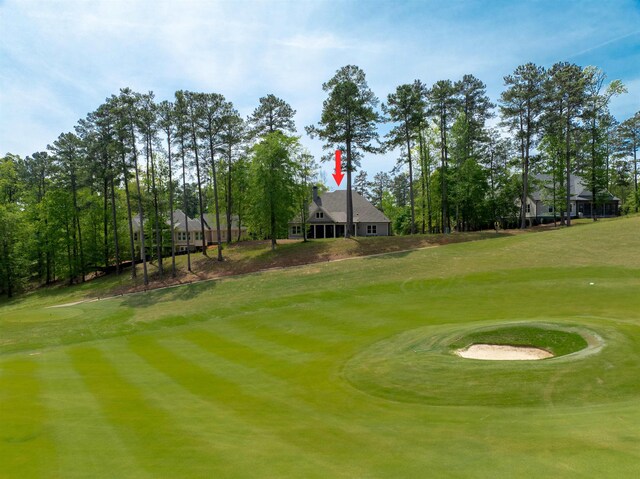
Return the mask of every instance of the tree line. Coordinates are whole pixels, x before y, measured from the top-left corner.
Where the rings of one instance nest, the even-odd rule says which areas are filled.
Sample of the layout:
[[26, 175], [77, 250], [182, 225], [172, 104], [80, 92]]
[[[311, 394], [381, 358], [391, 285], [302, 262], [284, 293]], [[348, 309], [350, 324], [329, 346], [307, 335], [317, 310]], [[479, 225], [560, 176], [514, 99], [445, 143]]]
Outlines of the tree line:
[[23, 158], [8, 153], [0, 162], [0, 223], [2, 230], [2, 252], [0, 256], [0, 293], [10, 296], [29, 279], [46, 285], [64, 278], [70, 283], [84, 281], [88, 275], [111, 270], [118, 274], [129, 264], [132, 277], [138, 276], [141, 263], [144, 284], [149, 282], [148, 261], [156, 261], [158, 275], [176, 275], [175, 219], [172, 212], [180, 208], [188, 215], [200, 220], [195, 245], [187, 244], [188, 266], [190, 271], [192, 245], [208, 255], [204, 213], [214, 215], [214, 237], [218, 243], [217, 260], [223, 261], [223, 244], [232, 242], [232, 225], [248, 225], [259, 236], [275, 239], [282, 234], [298, 200], [302, 201], [302, 179], [309, 183], [318, 169], [295, 135], [294, 110], [283, 100], [269, 94], [262, 98], [250, 118], [243, 119], [229, 101], [219, 94], [177, 91], [173, 101], [156, 101], [153, 92], [142, 94], [125, 88], [80, 120], [73, 132], [62, 133], [46, 150]]
[[391, 130], [380, 143], [381, 149], [400, 148], [401, 153], [394, 168], [376, 173], [371, 180], [363, 170], [355, 177], [355, 189], [383, 209], [392, 220], [396, 233], [446, 233], [450, 231], [468, 231], [500, 225], [527, 227], [527, 198], [536, 182], [535, 175], [546, 175], [550, 180], [551, 189], [545, 201], [563, 224], [570, 225], [571, 174], [581, 175], [592, 197], [591, 216], [596, 221], [596, 209], [612, 194], [621, 198], [623, 212], [638, 211], [640, 200], [638, 193], [638, 140], [640, 133], [640, 112], [620, 123], [610, 114], [609, 107], [612, 98], [627, 91], [619, 79], [607, 83], [605, 74], [600, 69], [561, 62], [548, 69], [529, 63], [518, 67], [504, 79], [505, 87], [496, 106], [488, 97], [485, 84], [471, 74], [457, 81], [442, 80], [427, 88], [420, 80], [398, 86], [382, 105], [383, 119], [392, 124]]
[[[176, 275], [173, 210], [179, 209], [200, 221], [196, 247], [208, 255], [203, 216], [208, 213], [215, 217], [216, 260], [223, 261], [223, 246], [241, 238], [232, 238], [232, 223], [240, 230], [246, 224], [254, 237], [276, 239], [287, 235], [287, 224], [295, 215], [305, 219], [312, 185], [318, 185], [318, 167], [312, 155], [301, 146], [294, 120], [295, 110], [285, 101], [271, 94], [264, 97], [246, 120], [222, 94], [178, 91], [172, 100], [157, 101], [152, 92], [140, 93], [124, 88], [78, 122], [73, 132], [63, 133], [45, 150], [24, 158], [8, 153], [0, 161], [0, 295], [11, 296], [29, 282], [47, 284], [64, 279], [70, 284], [102, 271], [120, 272], [128, 265], [134, 278], [141, 264], [144, 284], [149, 283], [148, 261], [155, 261], [158, 276]], [[347, 186], [366, 196], [392, 219], [396, 234], [444, 233], [517, 223], [526, 228], [525, 204], [534, 173], [547, 173], [553, 180], [553, 204], [569, 226], [569, 175], [578, 172], [585, 178], [597, 204], [608, 190], [625, 200], [624, 208], [639, 211], [637, 153], [640, 134], [640, 112], [619, 124], [607, 109], [612, 97], [626, 92], [620, 81], [606, 82], [606, 75], [598, 69], [560, 62], [547, 70], [533, 64], [522, 65], [505, 78], [505, 87], [497, 105], [490, 101], [483, 82], [469, 74], [457, 81], [442, 80], [429, 87], [419, 80], [398, 86], [382, 104], [370, 88], [360, 67], [347, 65], [321, 86], [327, 95], [318, 124], [306, 126], [307, 135], [323, 139], [328, 161], [336, 148], [345, 151]], [[390, 172], [378, 172], [370, 181], [360, 167], [365, 155], [400, 150], [400, 157]], [[353, 232], [353, 207], [347, 194], [347, 237]], [[390, 131], [382, 138], [378, 129], [383, 122], [391, 124]], [[187, 269], [191, 269], [191, 247], [187, 246]]]

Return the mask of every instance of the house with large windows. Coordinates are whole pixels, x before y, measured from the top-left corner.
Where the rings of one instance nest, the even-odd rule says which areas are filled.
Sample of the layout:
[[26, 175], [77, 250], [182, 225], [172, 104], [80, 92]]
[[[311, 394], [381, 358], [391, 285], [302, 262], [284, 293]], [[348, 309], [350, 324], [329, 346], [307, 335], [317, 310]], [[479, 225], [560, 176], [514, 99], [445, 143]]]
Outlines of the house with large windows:
[[[530, 186], [526, 207], [526, 217], [531, 221], [537, 223], [549, 222], [562, 217], [566, 208], [566, 198], [564, 194], [564, 184], [555, 183], [550, 175], [535, 175]], [[570, 214], [572, 218], [591, 217], [593, 208], [597, 217], [609, 217], [618, 215], [620, 200], [605, 189], [593, 203], [593, 196], [584, 179], [577, 175], [570, 175]]]
[[[306, 220], [307, 238], [336, 238], [345, 236], [347, 220], [346, 208], [347, 194], [346, 190], [337, 190], [319, 195], [317, 187], [313, 187], [313, 199], [309, 205], [308, 216]], [[352, 192], [354, 236], [387, 236], [391, 234], [391, 222], [386, 216], [365, 198], [356, 192]], [[303, 238], [303, 223], [299, 217], [289, 223], [289, 239]]]
[[[200, 221], [189, 217], [182, 210], [178, 209], [173, 212], [174, 228], [174, 239], [176, 252], [186, 252], [187, 248], [192, 251], [198, 250], [202, 250], [202, 230]], [[134, 237], [134, 241], [138, 246], [140, 242], [140, 223], [139, 216], [137, 215], [132, 218]], [[170, 220], [167, 218], [165, 222], [166, 227], [163, 230], [163, 237], [165, 238], [163, 246], [165, 250], [164, 255], [170, 248], [170, 241], [168, 235], [170, 227]], [[204, 226], [206, 243], [211, 245], [211, 231], [205, 220]], [[145, 236], [145, 242], [148, 249], [151, 245], [155, 243], [155, 236], [150, 237], [148, 232]], [[145, 215], [145, 232], [149, 231], [147, 225], [150, 218]]]

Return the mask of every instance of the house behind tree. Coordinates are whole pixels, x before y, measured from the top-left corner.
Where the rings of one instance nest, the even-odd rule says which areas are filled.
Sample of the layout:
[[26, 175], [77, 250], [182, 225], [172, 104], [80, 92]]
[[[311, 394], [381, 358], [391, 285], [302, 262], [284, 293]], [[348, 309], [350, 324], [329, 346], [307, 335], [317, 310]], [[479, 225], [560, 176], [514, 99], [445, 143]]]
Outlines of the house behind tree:
[[[563, 189], [564, 180], [555, 183], [555, 201], [556, 207], [554, 212], [554, 188], [552, 175], [535, 175], [527, 199], [526, 216], [529, 220], [540, 223], [550, 222], [561, 217], [565, 208], [566, 200]], [[592, 201], [592, 193], [582, 177], [575, 175], [570, 175], [570, 214], [572, 218], [583, 217], [592, 217], [592, 204], [597, 217], [609, 217], [618, 215], [621, 200], [606, 190], [600, 192], [595, 205]]]
[[[338, 190], [318, 195], [317, 187], [313, 187], [313, 199], [309, 206], [306, 224], [308, 238], [329, 238], [344, 237], [347, 223], [346, 205], [347, 195], [347, 190]], [[355, 236], [387, 236], [391, 234], [391, 222], [385, 215], [366, 199], [356, 192], [352, 192], [353, 218], [355, 229]], [[299, 217], [289, 223], [289, 239], [303, 238], [303, 223]]]
[[[191, 218], [180, 209], [176, 209], [173, 213], [175, 249], [177, 253], [186, 252], [187, 248], [192, 251], [202, 250], [202, 229], [199, 216], [195, 219]], [[217, 232], [214, 214], [205, 213], [204, 218], [204, 228], [205, 240], [207, 245], [217, 244]], [[232, 240], [247, 239], [247, 228], [244, 226], [238, 227], [238, 216], [232, 216]], [[171, 244], [168, 236], [170, 228], [170, 220], [166, 217], [163, 228], [163, 255], [169, 255]], [[136, 249], [140, 251], [140, 225], [139, 216], [135, 215], [132, 219]], [[222, 241], [226, 241], [227, 228], [226, 219], [221, 218], [221, 225]], [[156, 237], [147, 233], [146, 242], [147, 249], [152, 247]], [[145, 231], [148, 231], [147, 226], [151, 218], [145, 218]]]
[[[217, 244], [217, 231], [215, 215], [212, 213], [206, 213], [203, 215], [206, 225], [206, 231], [207, 239], [209, 244]], [[232, 241], [247, 239], [248, 236], [247, 227], [243, 225], [239, 225], [239, 217], [236, 215], [231, 215], [231, 237]], [[222, 242], [226, 241], [228, 230], [226, 216], [224, 215], [220, 215], [221, 231], [221, 238]]]

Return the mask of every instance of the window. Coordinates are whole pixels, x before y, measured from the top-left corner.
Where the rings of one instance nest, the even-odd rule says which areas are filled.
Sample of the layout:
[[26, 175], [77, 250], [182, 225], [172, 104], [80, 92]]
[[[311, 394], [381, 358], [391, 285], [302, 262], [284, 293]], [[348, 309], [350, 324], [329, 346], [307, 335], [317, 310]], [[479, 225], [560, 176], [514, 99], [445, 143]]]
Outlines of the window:
[[377, 225], [367, 225], [367, 234], [370, 235], [376, 235], [377, 233]]
[[138, 241], [138, 233], [136, 232], [134, 232], [134, 241]]
[[324, 213], [320, 211], [315, 213], [317, 214], [315, 215], [316, 219], [320, 219], [324, 218]]
[[531, 212], [531, 205], [528, 203], [527, 202], [526, 208], [526, 212], [529, 213]]
[[180, 231], [178, 232], [177, 233], [177, 241], [187, 241], [187, 236], [186, 232]]
[[195, 231], [195, 241], [201, 241], [202, 239], [201, 232], [197, 231], [196, 233]]
[[291, 229], [291, 234], [294, 235], [302, 235], [302, 229], [301, 225], [293, 225]]
[[548, 212], [551, 213], [555, 210], [554, 209], [553, 206], [549, 206]]

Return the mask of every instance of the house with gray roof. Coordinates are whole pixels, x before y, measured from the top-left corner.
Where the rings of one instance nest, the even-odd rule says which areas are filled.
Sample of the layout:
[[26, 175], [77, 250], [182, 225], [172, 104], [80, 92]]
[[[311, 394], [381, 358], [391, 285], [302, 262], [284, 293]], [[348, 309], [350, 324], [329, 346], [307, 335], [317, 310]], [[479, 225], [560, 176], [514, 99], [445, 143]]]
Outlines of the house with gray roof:
[[[177, 209], [173, 212], [174, 228], [174, 241], [176, 252], [183, 252], [187, 250], [187, 246], [191, 251], [198, 249], [202, 250], [202, 230], [200, 221], [190, 218], [181, 209]], [[139, 216], [137, 215], [132, 218], [134, 236], [134, 240], [138, 246], [140, 240], [140, 223]], [[205, 238], [210, 245], [209, 240], [211, 234], [210, 229], [205, 220]], [[155, 240], [155, 236], [151, 238], [146, 238], [147, 247]], [[170, 229], [170, 221], [168, 218], [164, 221], [167, 226], [166, 231]], [[164, 248], [170, 248], [170, 243], [167, 239]], [[149, 221], [149, 217], [145, 215], [145, 224]]]
[[[233, 241], [239, 241], [248, 237], [248, 231], [245, 225], [240, 224], [240, 218], [236, 215], [231, 215], [231, 237]], [[208, 229], [207, 237], [209, 244], [217, 244], [217, 226], [215, 214], [211, 213], [205, 213], [203, 216]], [[221, 238], [223, 242], [226, 241], [228, 229], [226, 216], [221, 213], [220, 218]]]
[[[338, 190], [318, 195], [317, 187], [313, 187], [313, 199], [310, 203], [306, 222], [307, 228], [307, 238], [333, 238], [345, 236], [347, 220], [346, 208], [347, 190]], [[391, 234], [391, 222], [385, 215], [366, 199], [356, 192], [352, 192], [353, 214], [353, 220], [355, 228], [355, 236], [387, 236]], [[303, 238], [302, 221], [298, 218], [289, 223], [289, 238]]]
[[[554, 197], [553, 178], [549, 175], [535, 175], [531, 184], [526, 207], [526, 215], [528, 219], [538, 222], [544, 222], [553, 221], [554, 217], [560, 218], [564, 212], [559, 210], [554, 213]], [[588, 188], [584, 179], [577, 175], [570, 175], [570, 214], [572, 218], [581, 217], [591, 217], [592, 211], [592, 193]], [[618, 215], [620, 200], [606, 190], [601, 192], [600, 197], [594, 206], [597, 217], [609, 217]], [[566, 205], [566, 199], [557, 191], [562, 187], [556, 183], [556, 204]]]

